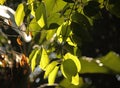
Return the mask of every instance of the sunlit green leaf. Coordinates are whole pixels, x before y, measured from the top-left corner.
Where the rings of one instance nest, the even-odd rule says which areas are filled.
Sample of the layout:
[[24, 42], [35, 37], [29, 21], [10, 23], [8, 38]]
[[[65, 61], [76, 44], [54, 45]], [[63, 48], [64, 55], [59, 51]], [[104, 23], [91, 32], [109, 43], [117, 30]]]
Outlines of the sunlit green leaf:
[[73, 61], [74, 61], [75, 64], [77, 68], [77, 72], [80, 72], [81, 68], [81, 64], [79, 58], [78, 60], [77, 56], [75, 56], [69, 53], [68, 53], [64, 56], [65, 60], [70, 59]]
[[45, 71], [44, 78], [45, 78], [52, 72], [50, 71], [54, 71], [53, 70], [58, 63], [57, 61], [52, 61], [50, 64], [49, 63], [45, 69]]
[[70, 22], [64, 22], [57, 30], [56, 35], [57, 33], [58, 39], [60, 42], [66, 41], [66, 40], [69, 36], [70, 32], [71, 32], [70, 28], [69, 24], [70, 26]]
[[35, 13], [36, 19], [41, 28], [45, 27], [47, 24], [46, 10], [45, 6], [43, 2], [41, 2], [39, 6], [36, 10]]
[[[51, 14], [48, 18], [48, 20], [47, 18], [49, 28], [52, 29], [56, 28], [64, 22], [64, 18], [62, 17], [60, 17], [60, 13], [53, 13], [55, 14]], [[51, 27], [53, 24], [57, 24], [55, 25], [56, 27], [51, 28]]]
[[15, 15], [15, 21], [18, 26], [20, 26], [22, 23], [24, 19], [25, 14], [24, 10], [24, 6], [22, 2], [21, 4], [18, 5]]
[[104, 66], [115, 72], [120, 73], [120, 64], [119, 66], [120, 62], [120, 56], [114, 52], [113, 53], [112, 51], [107, 54], [107, 55], [102, 58], [101, 57], [101, 62], [102, 62]]
[[34, 3], [30, 3], [31, 9], [31, 15], [35, 17], [35, 12], [34, 7]]
[[[109, 73], [109, 71], [105, 66], [104, 68], [104, 64], [100, 62], [99, 58], [98, 60], [94, 60], [91, 58], [87, 57], [83, 57], [80, 59], [81, 65], [81, 69], [80, 73]], [[95, 62], [97, 61], [100, 63]]]
[[[84, 83], [82, 78], [80, 76], [79, 78], [79, 85], [75, 85], [71, 84], [71, 82], [67, 79], [63, 79], [60, 83], [59, 85], [63, 87], [64, 88], [82, 88], [82, 86]], [[58, 88], [59, 88], [59, 87], [58, 86]]]
[[49, 63], [49, 58], [45, 49], [43, 47], [42, 51], [40, 63], [40, 66], [44, 71], [46, 67]]
[[37, 48], [33, 50], [32, 51], [29, 56], [29, 62], [30, 64], [33, 57], [38, 49]]
[[48, 81], [49, 85], [53, 85], [55, 81], [56, 76], [58, 72], [59, 66], [55, 66], [55, 67], [49, 75], [48, 77]]
[[53, 41], [56, 35], [56, 33], [55, 35], [56, 30], [47, 30], [47, 32], [46, 39], [50, 41], [51, 43]]
[[28, 3], [31, 3], [35, 0], [27, 0]]
[[46, 40], [47, 31], [46, 30], [42, 30], [39, 34], [38, 32], [39, 36], [39, 38], [37, 38], [37, 41], [39, 41], [39, 44], [43, 44]]
[[69, 36], [66, 41], [67, 41], [69, 45], [76, 47], [77, 45], [74, 41], [73, 42]]
[[41, 28], [36, 21], [36, 19], [34, 19], [30, 22], [29, 27], [29, 31], [31, 31], [33, 36], [36, 36], [34, 35], [38, 32], [40, 32]]
[[75, 85], [79, 85], [79, 74], [78, 73], [74, 76], [72, 76], [72, 82], [71, 83]]
[[39, 58], [40, 54], [40, 50], [38, 49], [35, 53], [31, 61], [31, 67], [32, 71], [33, 71], [37, 64], [37, 61], [36, 63], [37, 59], [41, 59]]
[[52, 13], [53, 14], [57, 12], [58, 12], [63, 9], [63, 8], [66, 4], [67, 3], [61, 0], [45, 0], [46, 8], [48, 13], [47, 14], [49, 17]]

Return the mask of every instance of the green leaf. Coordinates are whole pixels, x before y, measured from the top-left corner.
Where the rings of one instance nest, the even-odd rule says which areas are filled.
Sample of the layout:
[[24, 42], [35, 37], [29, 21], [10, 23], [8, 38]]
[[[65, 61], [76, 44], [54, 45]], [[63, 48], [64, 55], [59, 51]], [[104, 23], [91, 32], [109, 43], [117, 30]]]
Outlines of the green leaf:
[[74, 3], [74, 0], [62, 0], [69, 3]]
[[71, 84], [71, 82], [67, 79], [63, 79], [59, 84], [61, 87], [66, 88], [82, 88], [82, 87], [84, 84], [82, 77], [79, 77], [79, 85], [75, 85]]
[[38, 49], [35, 53], [31, 61], [31, 67], [32, 71], [33, 71], [37, 64], [37, 61], [36, 63], [37, 59], [41, 59], [39, 58], [40, 54], [40, 50]]
[[49, 63], [49, 58], [45, 49], [43, 48], [42, 47], [42, 51], [40, 63], [40, 69], [41, 67], [44, 71], [46, 67]]
[[35, 0], [27, 0], [28, 3], [31, 3]]
[[38, 23], [37, 23], [35, 18], [33, 19], [32, 20], [29, 25], [29, 31], [31, 31], [33, 36], [34, 37], [37, 32], [40, 32], [41, 28]]
[[[56, 28], [64, 22], [64, 18], [62, 17], [60, 17], [60, 13], [53, 13], [55, 14], [51, 14], [48, 18], [48, 20], [47, 18], [48, 26], [51, 30], [52, 29]], [[50, 27], [54, 24], [56, 24], [54, 28], [53, 26], [52, 28]]]
[[49, 63], [45, 69], [45, 71], [44, 78], [45, 78], [52, 72], [50, 71], [54, 71], [53, 70], [56, 66], [58, 63], [57, 61], [52, 61], [50, 64]]
[[54, 40], [56, 33], [55, 35], [56, 30], [47, 30], [47, 32], [46, 39], [51, 42]]
[[[81, 57], [83, 58], [80, 58], [81, 65], [81, 69], [80, 73], [109, 73], [109, 70], [105, 67], [103, 66], [105, 65], [101, 62], [100, 61], [100, 59], [93, 60], [93, 58], [85, 57]], [[98, 61], [99, 63], [97, 63]]]
[[75, 63], [73, 60], [74, 59], [66, 59], [66, 61], [65, 59], [61, 65], [61, 71], [64, 77], [68, 79], [71, 83], [75, 85], [79, 85], [79, 77], [76, 64]]
[[64, 41], [66, 41], [66, 40], [69, 36], [70, 32], [71, 32], [70, 28], [69, 24], [70, 26], [70, 22], [64, 22], [57, 30], [56, 35], [57, 33], [58, 39], [60, 42], [60, 43]]
[[115, 72], [120, 74], [120, 56], [114, 52], [110, 51], [112, 52], [110, 52], [105, 56], [102, 58], [101, 57], [101, 62], [102, 62], [104, 66]]
[[79, 74], [78, 73], [74, 76], [72, 76], [72, 82], [71, 83], [75, 85], [79, 85]]
[[43, 45], [46, 41], [47, 30], [46, 32], [46, 30], [42, 30], [39, 34], [40, 34], [38, 39], [36, 40], [40, 42], [38, 43]]
[[3, 4], [7, 1], [5, 0], [0, 0], [0, 4], [4, 5]]
[[66, 40], [69, 45], [76, 47], [78, 45], [73, 41], [71, 41], [73, 40], [69, 37], [68, 36], [67, 40]]
[[73, 34], [73, 39], [74, 39], [76, 43], [78, 43], [79, 46], [82, 40], [83, 43], [84, 42], [88, 42], [92, 40], [92, 39], [87, 28], [86, 30], [86, 27], [84, 27], [79, 24], [75, 22], [72, 22], [71, 24], [71, 28], [74, 35]]
[[23, 22], [25, 14], [24, 10], [24, 6], [22, 2], [21, 4], [19, 4], [15, 13], [15, 21], [18, 26], [20, 26]]
[[85, 29], [90, 29], [91, 27], [90, 23], [87, 17], [82, 14], [78, 12], [74, 12], [71, 17], [72, 21], [73, 22], [77, 23]]
[[45, 6], [43, 2], [41, 2], [39, 6], [36, 10], [35, 13], [36, 19], [41, 28], [48, 26], [47, 25], [47, 19], [46, 14], [46, 10]]
[[55, 67], [49, 75], [48, 77], [48, 81], [49, 85], [53, 85], [55, 81], [55, 79], [59, 69], [59, 66], [55, 66]]
[[115, 0], [114, 1], [112, 0], [107, 0], [107, 2], [106, 9], [114, 15], [120, 18], [120, 10], [119, 12], [120, 8], [120, 1], [118, 0], [119, 1]]
[[33, 49], [29, 56], [29, 62], [30, 64], [33, 57], [38, 49], [39, 48], [35, 48], [34, 51]]
[[69, 76], [72, 77], [70, 76], [75, 76], [77, 73], [77, 69], [76, 65], [72, 59], [68, 59], [62, 62], [64, 63], [61, 64], [61, 68], [62, 74], [65, 76], [63, 77], [69, 78]]
[[79, 58], [78, 60], [77, 56], [75, 56], [69, 53], [68, 53], [66, 54], [65, 54], [64, 58], [66, 59], [64, 60], [71, 59], [73, 61], [74, 61], [75, 64], [77, 68], [77, 72], [80, 72], [81, 68], [81, 64]]
[[66, 4], [67, 3], [61, 0], [44, 0], [46, 5], [47, 13], [48, 17], [49, 16], [52, 14], [57, 13], [55, 12], [60, 12], [60, 9], [61, 11]]
[[85, 6], [84, 7], [83, 11], [85, 15], [89, 16], [90, 17], [94, 16], [99, 13], [100, 9], [99, 4], [100, 6], [100, 3], [96, 1], [89, 1], [87, 5]]

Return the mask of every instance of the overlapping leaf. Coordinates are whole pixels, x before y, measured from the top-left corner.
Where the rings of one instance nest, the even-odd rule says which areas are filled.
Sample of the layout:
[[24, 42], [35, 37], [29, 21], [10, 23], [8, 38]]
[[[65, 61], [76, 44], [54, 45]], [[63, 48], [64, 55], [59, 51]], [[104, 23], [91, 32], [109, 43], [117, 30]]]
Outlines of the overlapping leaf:
[[[32, 52], [30, 57], [31, 59], [31, 66], [32, 72], [38, 64], [37, 65], [38, 62], [36, 61], [40, 60], [40, 58], [41, 50], [39, 49], [37, 50], [36, 50]], [[34, 55], [33, 56], [33, 54], [34, 54]]]
[[47, 27], [47, 23], [46, 10], [45, 6], [43, 2], [42, 1], [37, 9], [36, 8], [35, 15], [36, 19], [41, 28], [45, 27], [46, 29]]
[[45, 78], [52, 72], [58, 63], [57, 61], [53, 61], [48, 65], [47, 66], [45, 69], [45, 71], [44, 78]]
[[67, 53], [64, 57], [65, 59], [61, 65], [61, 71], [65, 78], [67, 78], [71, 83], [75, 85], [79, 85], [79, 77], [78, 73], [81, 69], [81, 65], [79, 59], [75, 56], [71, 55], [73, 54]]
[[49, 75], [48, 77], [48, 81], [49, 85], [53, 85], [55, 81], [55, 79], [57, 75], [59, 67], [60, 66], [55, 66], [55, 67]]

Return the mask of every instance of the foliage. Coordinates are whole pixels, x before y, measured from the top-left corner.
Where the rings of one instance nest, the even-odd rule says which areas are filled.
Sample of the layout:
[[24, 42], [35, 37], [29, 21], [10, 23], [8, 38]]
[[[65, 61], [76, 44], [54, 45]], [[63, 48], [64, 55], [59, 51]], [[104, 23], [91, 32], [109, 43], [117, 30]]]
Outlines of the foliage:
[[[19, 3], [19, 4], [16, 10], [15, 17], [15, 21], [18, 27], [20, 27], [21, 23], [25, 22], [27, 27], [26, 34], [27, 32], [28, 36], [30, 31], [32, 34], [32, 41], [30, 42], [29, 43], [27, 47], [22, 47], [20, 44], [20, 48], [21, 46], [24, 52], [25, 50], [26, 58], [28, 55], [29, 61], [27, 64], [29, 64], [31, 68], [31, 72], [29, 80], [30, 80], [31, 84], [34, 84], [38, 78], [42, 79], [42, 82], [36, 82], [39, 84], [35, 84], [39, 86], [43, 84], [47, 81], [49, 86], [54, 86], [56, 82], [58, 84], [56, 88], [94, 88], [98, 88], [98, 86], [94, 85], [94, 82], [89, 80], [89, 79], [92, 75], [94, 76], [97, 74], [109, 75], [113, 76], [120, 74], [120, 67], [119, 65], [120, 61], [120, 57], [113, 49], [109, 49], [105, 54], [102, 54], [104, 52], [99, 52], [99, 55], [94, 55], [93, 57], [87, 57], [89, 56], [83, 53], [91, 53], [91, 51], [87, 51], [87, 49], [89, 50], [88, 46], [93, 46], [97, 43], [95, 43], [95, 39], [93, 35], [96, 33], [96, 29], [100, 29], [96, 26], [98, 21], [102, 22], [100, 21], [103, 19], [107, 20], [113, 19], [113, 17], [117, 18], [120, 23], [120, 21], [119, 6], [120, 2], [116, 0], [28, 0], [25, 2]], [[0, 43], [1, 47], [4, 43], [7, 45], [5, 38], [4, 38], [0, 34]], [[113, 25], [108, 25], [110, 30], [119, 30], [119, 27], [116, 27], [116, 23], [115, 26], [111, 23]], [[106, 38], [107, 34], [105, 36], [99, 33], [98, 37]], [[36, 68], [39, 68], [40, 70], [37, 74], [36, 72]], [[109, 17], [105, 18], [106, 12]], [[2, 0], [1, 4], [3, 4], [5, 0]], [[108, 86], [104, 86], [104, 88], [108, 88]], [[102, 26], [101, 29], [105, 27], [106, 26]], [[88, 78], [88, 80], [87, 81], [84, 79]], [[91, 83], [89, 82], [93, 82], [93, 84]], [[94, 49], [97, 50], [97, 48]], [[102, 55], [100, 56], [101, 53]], [[33, 86], [35, 85], [30, 85]]]

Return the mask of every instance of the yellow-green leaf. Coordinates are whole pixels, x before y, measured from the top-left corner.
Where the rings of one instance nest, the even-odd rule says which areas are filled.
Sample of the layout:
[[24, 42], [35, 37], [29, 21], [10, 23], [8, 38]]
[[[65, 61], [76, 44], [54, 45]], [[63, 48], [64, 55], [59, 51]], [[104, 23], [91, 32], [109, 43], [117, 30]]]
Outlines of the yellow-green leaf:
[[72, 76], [72, 82], [71, 83], [75, 85], [79, 85], [79, 74], [78, 73], [74, 76]]
[[78, 45], [69, 38], [71, 37], [68, 37], [66, 41], [67, 41], [69, 45], [76, 47]]
[[46, 67], [49, 63], [49, 58], [45, 49], [43, 47], [42, 51], [40, 63], [40, 66], [44, 71]]
[[0, 4], [4, 4], [6, 0], [0, 0]]
[[80, 73], [81, 67], [81, 65], [80, 60], [76, 57], [78, 56], [75, 56], [69, 53], [67, 53], [64, 57], [65, 59], [69, 59], [73, 60], [76, 65], [78, 73], [79, 71]]
[[47, 66], [45, 70], [44, 78], [46, 78], [55, 67], [58, 63], [57, 61], [53, 61], [48, 65]]
[[33, 71], [36, 65], [36, 60], [40, 52], [40, 50], [37, 50], [34, 55], [31, 61], [31, 67], [32, 71]]
[[35, 0], [27, 0], [28, 3], [31, 3]]
[[30, 64], [33, 57], [38, 49], [37, 48], [33, 50], [32, 51], [29, 56], [29, 62]]
[[70, 27], [69, 24], [70, 26], [70, 22], [65, 22], [59, 27], [58, 28], [56, 34], [57, 34], [59, 42], [61, 43], [62, 41], [66, 41], [66, 40], [68, 37], [71, 31], [69, 27]]
[[57, 66], [55, 66], [55, 67], [49, 75], [48, 77], [48, 81], [49, 85], [53, 85], [58, 71], [59, 67]]
[[23, 22], [25, 14], [24, 9], [24, 5], [22, 3], [18, 5], [15, 15], [15, 21], [18, 26], [20, 26]]
[[45, 26], [45, 22], [43, 14], [42, 14], [40, 19], [37, 21], [41, 28], [43, 28]]

